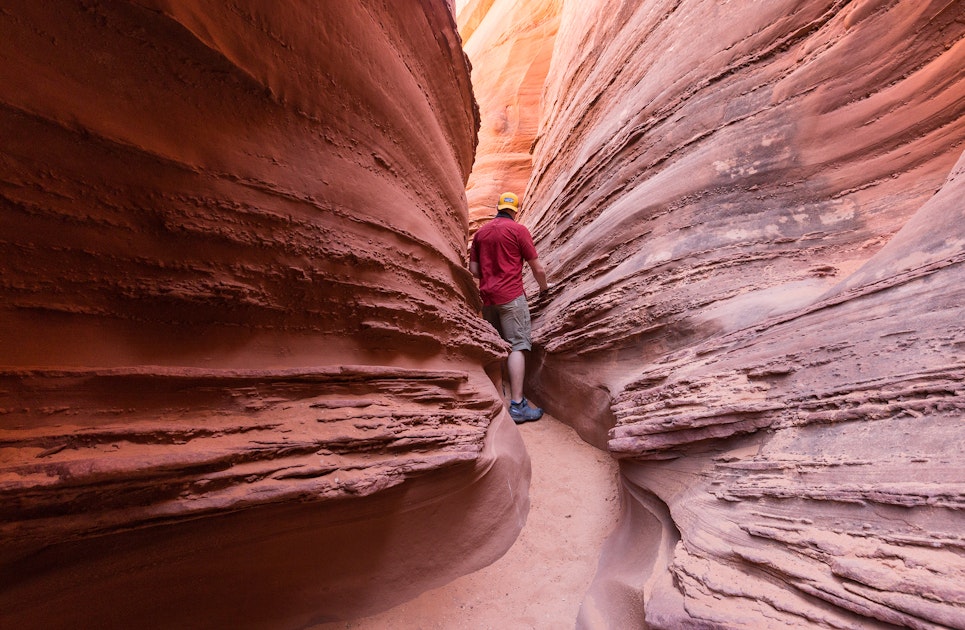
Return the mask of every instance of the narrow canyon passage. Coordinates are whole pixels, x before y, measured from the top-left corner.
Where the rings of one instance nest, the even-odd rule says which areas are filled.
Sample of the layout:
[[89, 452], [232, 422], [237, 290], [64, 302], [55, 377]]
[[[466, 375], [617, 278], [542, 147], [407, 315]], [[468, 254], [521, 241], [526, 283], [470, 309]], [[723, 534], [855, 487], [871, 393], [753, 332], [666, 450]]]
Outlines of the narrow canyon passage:
[[581, 603], [595, 573], [603, 541], [617, 524], [620, 511], [616, 462], [607, 454], [587, 444], [568, 426], [549, 415], [539, 421], [522, 425], [519, 429], [532, 462], [531, 505], [525, 526], [516, 542], [503, 557], [491, 565], [378, 615], [348, 622], [336, 622], [315, 626], [313, 630], [406, 628], [415, 629], [529, 629], [574, 627]]
[[[0, 629], [574, 628], [965, 628], [965, 102], [965, 0], [639, 0], [478, 0], [288, 3], [157, 0], [8, 0], [0, 12], [0, 374]], [[483, 296], [468, 266], [466, 245], [511, 190], [551, 286], [533, 310], [533, 344], [525, 394], [553, 417], [517, 428], [495, 383], [508, 346], [480, 316]]]

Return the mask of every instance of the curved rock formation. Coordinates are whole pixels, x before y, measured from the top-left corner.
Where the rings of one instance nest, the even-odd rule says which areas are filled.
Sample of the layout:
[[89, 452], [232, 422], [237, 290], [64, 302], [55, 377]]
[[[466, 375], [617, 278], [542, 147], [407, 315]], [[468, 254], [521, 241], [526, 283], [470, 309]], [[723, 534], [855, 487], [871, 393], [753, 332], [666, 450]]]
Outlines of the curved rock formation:
[[522, 220], [530, 226], [557, 292], [536, 319], [543, 355], [533, 378], [534, 398], [622, 460], [628, 509], [584, 605], [582, 625], [600, 627], [965, 627], [963, 544], [965, 365], [963, 361], [963, 165], [959, 161], [965, 136], [965, 3], [947, 2], [621, 2], [602, 0], [564, 4]]
[[475, 315], [479, 297], [463, 261], [468, 224], [464, 186], [474, 155], [477, 121], [466, 62], [449, 6], [430, 1], [327, 3], [310, 8], [259, 3], [161, 0], [39, 3], [24, 0], [0, 8], [0, 136], [0, 296], [0, 625], [7, 627], [186, 627], [203, 618], [209, 626], [284, 628], [375, 611], [493, 561], [512, 543], [526, 515], [528, 460], [484, 368], [505, 353], [504, 343]]

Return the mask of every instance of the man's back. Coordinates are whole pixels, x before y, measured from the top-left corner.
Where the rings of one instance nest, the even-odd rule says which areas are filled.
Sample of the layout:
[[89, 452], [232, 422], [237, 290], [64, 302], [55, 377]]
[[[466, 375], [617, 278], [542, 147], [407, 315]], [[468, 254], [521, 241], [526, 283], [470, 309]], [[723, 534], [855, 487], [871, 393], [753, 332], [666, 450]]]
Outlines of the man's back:
[[504, 304], [523, 294], [522, 267], [525, 260], [535, 259], [537, 255], [529, 230], [524, 226], [515, 222], [511, 217], [502, 213], [477, 231], [473, 241], [471, 259], [479, 263], [480, 269], [480, 292], [485, 305]]

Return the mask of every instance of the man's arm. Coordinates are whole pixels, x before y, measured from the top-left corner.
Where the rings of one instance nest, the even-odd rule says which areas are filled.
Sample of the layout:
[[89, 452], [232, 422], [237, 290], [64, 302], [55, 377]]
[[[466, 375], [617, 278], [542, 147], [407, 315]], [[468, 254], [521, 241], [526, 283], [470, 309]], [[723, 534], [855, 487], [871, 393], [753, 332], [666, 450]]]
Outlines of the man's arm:
[[548, 290], [548, 286], [545, 271], [542, 264], [538, 258], [534, 258], [526, 261], [530, 268], [540, 288], [541, 292], [544, 292]]
[[481, 278], [480, 271], [480, 266], [478, 262], [474, 261], [469, 261], [469, 269], [472, 275], [476, 278]]

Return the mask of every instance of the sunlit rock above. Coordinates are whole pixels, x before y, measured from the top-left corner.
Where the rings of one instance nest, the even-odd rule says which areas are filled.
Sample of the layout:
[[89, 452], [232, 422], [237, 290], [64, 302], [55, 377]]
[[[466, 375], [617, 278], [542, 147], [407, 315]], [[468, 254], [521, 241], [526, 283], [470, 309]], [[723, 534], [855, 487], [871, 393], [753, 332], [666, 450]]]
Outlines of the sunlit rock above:
[[472, 81], [479, 105], [481, 122], [477, 155], [467, 187], [471, 231], [493, 216], [498, 195], [505, 191], [523, 192], [531, 174], [533, 145], [536, 139], [543, 85], [548, 71], [563, 0], [540, 0], [521, 2], [502, 0], [470, 0], [458, 12], [459, 27], [466, 52], [474, 67]]

